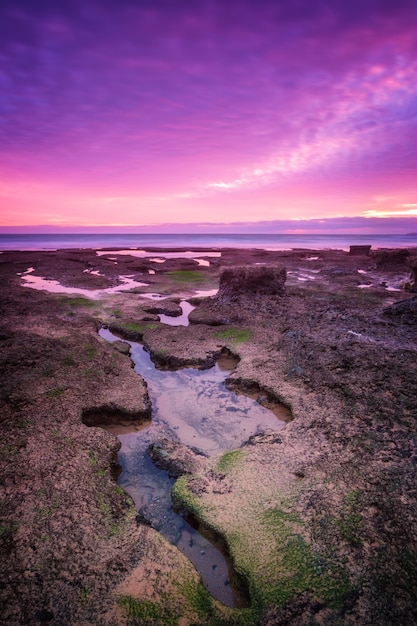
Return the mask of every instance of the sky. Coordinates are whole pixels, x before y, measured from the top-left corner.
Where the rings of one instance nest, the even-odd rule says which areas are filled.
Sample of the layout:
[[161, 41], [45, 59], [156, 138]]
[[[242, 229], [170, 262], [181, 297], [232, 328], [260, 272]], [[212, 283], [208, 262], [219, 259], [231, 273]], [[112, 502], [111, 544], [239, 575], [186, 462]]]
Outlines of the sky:
[[255, 223], [285, 222], [289, 231], [308, 230], [309, 220], [320, 220], [326, 229], [359, 215], [361, 221], [410, 232], [410, 224], [417, 224], [417, 0], [47, 0], [2, 0], [0, 8], [0, 227], [99, 228], [122, 229], [163, 225], [211, 223]]

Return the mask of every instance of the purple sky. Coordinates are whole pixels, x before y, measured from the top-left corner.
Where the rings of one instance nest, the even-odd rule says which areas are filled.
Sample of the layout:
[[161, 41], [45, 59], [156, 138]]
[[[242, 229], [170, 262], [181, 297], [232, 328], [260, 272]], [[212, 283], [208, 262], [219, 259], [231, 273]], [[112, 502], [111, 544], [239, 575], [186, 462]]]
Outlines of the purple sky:
[[171, 223], [258, 221], [363, 216], [417, 216], [417, 0], [365, 0], [181, 1], [2, 0], [0, 15], [0, 225], [46, 225], [55, 226], [145, 225]]

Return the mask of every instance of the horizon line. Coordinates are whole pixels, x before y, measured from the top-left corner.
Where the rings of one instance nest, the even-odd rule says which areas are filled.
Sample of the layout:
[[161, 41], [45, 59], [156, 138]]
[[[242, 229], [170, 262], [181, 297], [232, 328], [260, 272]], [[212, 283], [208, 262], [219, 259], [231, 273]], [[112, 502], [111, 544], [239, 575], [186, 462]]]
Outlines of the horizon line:
[[367, 236], [382, 234], [413, 235], [417, 234], [417, 216], [345, 216], [339, 217], [291, 219], [259, 220], [255, 222], [236, 221], [232, 222], [217, 222], [175, 223], [116, 225], [107, 224], [99, 225], [59, 225], [55, 224], [17, 225], [0, 225], [0, 235], [7, 235], [129, 235], [191, 235], [195, 236], [226, 235], [289, 235], [287, 236], [322, 234], [369, 235]]

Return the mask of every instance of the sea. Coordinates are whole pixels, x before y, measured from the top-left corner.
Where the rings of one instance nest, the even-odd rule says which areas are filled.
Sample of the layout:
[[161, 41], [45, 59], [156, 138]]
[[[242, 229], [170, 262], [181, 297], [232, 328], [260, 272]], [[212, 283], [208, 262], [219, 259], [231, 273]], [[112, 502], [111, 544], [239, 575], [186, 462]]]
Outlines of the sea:
[[185, 248], [191, 250], [202, 248], [256, 248], [268, 250], [310, 249], [317, 250], [331, 249], [348, 250], [351, 245], [371, 245], [372, 249], [389, 248], [404, 248], [417, 247], [417, 233], [403, 234], [311, 234], [165, 234], [90, 234], [0, 234], [0, 251], [56, 250], [61, 249], [128, 249], [157, 248], [168, 249]]

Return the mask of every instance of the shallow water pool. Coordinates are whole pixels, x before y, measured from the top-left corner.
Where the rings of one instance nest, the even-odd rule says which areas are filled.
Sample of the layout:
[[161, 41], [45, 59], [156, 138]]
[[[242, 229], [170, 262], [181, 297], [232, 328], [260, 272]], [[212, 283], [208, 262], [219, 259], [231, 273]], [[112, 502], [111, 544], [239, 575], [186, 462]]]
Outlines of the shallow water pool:
[[[242, 606], [248, 603], [230, 584], [230, 564], [221, 551], [172, 509], [170, 496], [173, 479], [153, 465], [147, 450], [151, 444], [164, 437], [178, 440], [205, 455], [212, 455], [228, 450], [237, 448], [251, 436], [258, 433], [273, 432], [285, 427], [285, 422], [281, 421], [269, 410], [263, 407], [251, 398], [233, 393], [226, 388], [224, 382], [231, 372], [216, 365], [207, 371], [189, 368], [176, 371], [157, 370], [141, 344], [129, 341], [131, 348], [131, 356], [136, 372], [146, 380], [152, 405], [152, 421], [140, 427], [115, 426], [105, 427], [118, 436], [121, 443], [119, 460], [122, 470], [118, 482], [134, 500], [138, 513], [187, 556], [199, 572], [205, 585], [212, 595], [225, 604], [231, 606]], [[120, 339], [105, 328], [98, 332], [106, 340], [112, 342]]]

